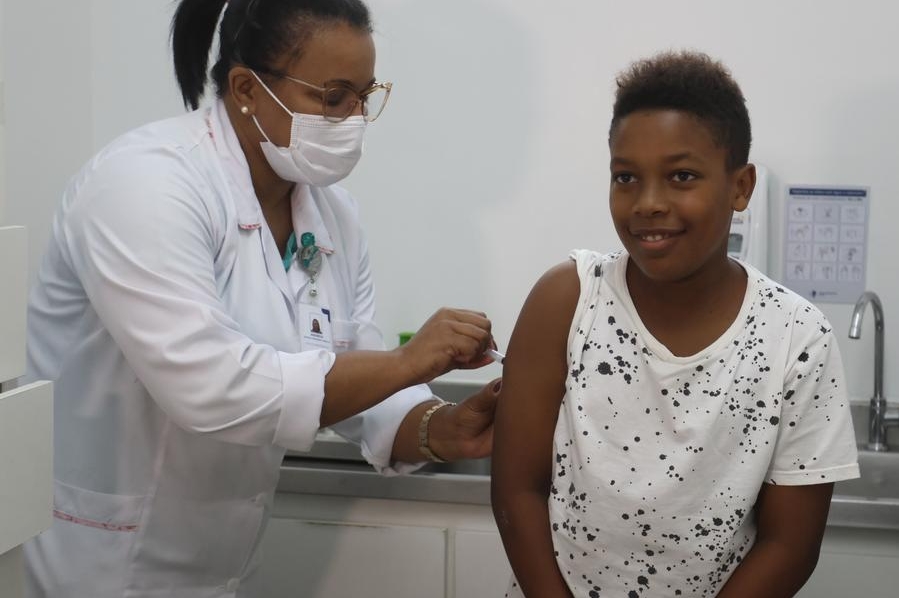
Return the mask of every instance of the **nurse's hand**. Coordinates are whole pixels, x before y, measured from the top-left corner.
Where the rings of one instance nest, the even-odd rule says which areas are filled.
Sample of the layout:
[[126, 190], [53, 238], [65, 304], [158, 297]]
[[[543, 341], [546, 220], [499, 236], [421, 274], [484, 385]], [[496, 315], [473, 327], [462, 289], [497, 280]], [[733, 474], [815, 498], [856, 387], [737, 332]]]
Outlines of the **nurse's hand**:
[[493, 422], [497, 399], [503, 380], [499, 378], [490, 382], [478, 392], [457, 405], [445, 407], [437, 410], [432, 417], [428, 426], [428, 443], [432, 451], [441, 458], [448, 461], [483, 458], [491, 455], [493, 442]]
[[337, 355], [331, 368], [325, 377], [325, 392], [319, 422], [322, 427], [341, 421], [369, 408], [402, 389], [420, 383], [426, 383], [453, 369], [481, 367], [493, 361], [484, 352], [493, 345], [490, 320], [482, 313], [466, 310], [444, 308], [435, 313], [407, 343], [391, 351], [348, 351]]
[[478, 368], [491, 363], [491, 359], [484, 353], [487, 348], [492, 346], [491, 323], [484, 313], [460, 309], [442, 308], [432, 315], [407, 343], [396, 349], [409, 375], [409, 385], [428, 382], [454, 369], [463, 368], [467, 369]]

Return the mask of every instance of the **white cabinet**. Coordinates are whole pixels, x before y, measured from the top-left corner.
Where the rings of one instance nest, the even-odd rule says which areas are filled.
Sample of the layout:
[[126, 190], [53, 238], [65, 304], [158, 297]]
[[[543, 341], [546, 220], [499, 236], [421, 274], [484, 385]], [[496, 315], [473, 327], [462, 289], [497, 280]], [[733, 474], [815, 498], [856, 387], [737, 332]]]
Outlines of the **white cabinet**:
[[881, 598], [896, 598], [899, 594], [899, 531], [828, 527], [825, 536], [817, 568], [803, 589], [797, 594], [797, 598], [846, 598], [850, 597]]
[[24, 592], [23, 583], [23, 555], [21, 547], [17, 547], [4, 553], [0, 554], [0, 587], [4, 588], [4, 598], [8, 597], [18, 597], [23, 596]]
[[[0, 392], [0, 589], [3, 598], [15, 598], [22, 595], [22, 557], [20, 545], [50, 525], [52, 510], [52, 386], [44, 381], [5, 392]], [[25, 343], [26, 247], [25, 229], [18, 227], [0, 227], [0, 383], [22, 376], [25, 369]]]
[[0, 227], [0, 383], [8, 381], [21, 376], [25, 370], [25, 353], [27, 278], [27, 241], [26, 232], [23, 227]]
[[445, 598], [446, 529], [390, 525], [367, 525], [275, 518], [270, 523], [263, 543], [262, 594], [268, 598], [326, 598], [358, 596], [401, 598]]
[[280, 493], [276, 496], [273, 516], [262, 543], [261, 594], [269, 598], [332, 598], [364, 595], [369, 598], [502, 598], [511, 572], [489, 507], [435, 502], [357, 498], [333, 496]]
[[452, 576], [454, 580], [455, 598], [502, 598], [507, 588], [511, 573], [511, 568], [506, 557], [499, 533], [494, 531], [481, 531], [457, 530], [454, 535], [453, 552], [454, 556]]
[[[489, 506], [307, 494], [279, 493], [276, 497], [273, 517], [263, 543], [263, 577], [266, 598], [330, 598], [361, 595], [373, 598], [503, 598], [511, 573]], [[801, 598], [896, 598], [899, 594], [899, 531], [850, 528], [830, 526], [826, 531], [819, 562], [814, 575], [797, 596]]]

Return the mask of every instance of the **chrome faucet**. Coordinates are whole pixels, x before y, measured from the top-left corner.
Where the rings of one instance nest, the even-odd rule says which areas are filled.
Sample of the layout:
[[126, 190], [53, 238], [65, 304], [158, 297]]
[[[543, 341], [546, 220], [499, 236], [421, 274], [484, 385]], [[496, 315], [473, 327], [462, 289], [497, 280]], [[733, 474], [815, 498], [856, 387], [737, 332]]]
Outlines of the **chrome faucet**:
[[854, 307], [850, 324], [849, 337], [853, 339], [860, 339], [862, 320], [867, 304], [871, 304], [875, 320], [874, 390], [874, 394], [870, 401], [867, 449], [875, 451], [887, 451], [889, 447], [886, 443], [886, 427], [891, 426], [899, 426], [899, 415], [889, 416], [887, 412], [887, 404], [883, 392], [884, 325], [884, 320], [882, 304], [878, 296], [873, 291], [865, 291], [859, 298]]

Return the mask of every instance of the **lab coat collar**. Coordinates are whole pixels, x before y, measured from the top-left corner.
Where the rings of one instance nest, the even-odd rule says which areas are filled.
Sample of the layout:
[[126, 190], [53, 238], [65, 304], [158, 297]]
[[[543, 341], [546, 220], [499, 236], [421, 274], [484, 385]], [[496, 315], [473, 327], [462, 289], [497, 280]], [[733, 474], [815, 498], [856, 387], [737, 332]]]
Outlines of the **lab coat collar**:
[[[213, 105], [210, 112], [210, 129], [220, 159], [237, 191], [235, 200], [238, 216], [238, 226], [242, 229], [251, 230], [261, 227], [264, 221], [264, 217], [254, 190], [247, 161], [226, 111], [223, 100], [219, 99]], [[315, 236], [317, 246], [325, 253], [333, 253], [334, 247], [331, 236], [325, 225], [320, 212], [313, 199], [313, 192], [308, 185], [296, 184], [291, 200], [293, 225], [298, 237], [305, 232], [312, 232]]]
[[292, 199], [292, 215], [294, 228], [298, 239], [303, 232], [310, 232], [314, 234], [317, 247], [326, 254], [331, 254], [334, 250], [334, 245], [329, 232], [325, 225], [318, 207], [313, 199], [310, 187], [306, 185], [297, 184]]

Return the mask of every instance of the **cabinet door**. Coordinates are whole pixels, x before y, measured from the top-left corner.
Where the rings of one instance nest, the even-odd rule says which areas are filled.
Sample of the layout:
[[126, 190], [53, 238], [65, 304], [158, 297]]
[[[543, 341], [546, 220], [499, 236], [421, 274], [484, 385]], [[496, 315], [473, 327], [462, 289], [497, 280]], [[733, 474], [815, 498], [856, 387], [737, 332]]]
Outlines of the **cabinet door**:
[[23, 558], [21, 545], [4, 553], [0, 554], [0, 587], [2, 587], [4, 592], [3, 596], [11, 598], [16, 597], [21, 597], [24, 595], [23, 582]]
[[0, 384], [25, 374], [27, 270], [27, 241], [26, 232], [23, 227], [0, 227]]
[[261, 582], [264, 589], [261, 595], [267, 598], [328, 598], [358, 596], [374, 598], [445, 598], [446, 530], [437, 528], [363, 525], [274, 518], [270, 521], [262, 546]]
[[503, 598], [511, 575], [511, 568], [506, 557], [500, 536], [497, 532], [459, 530], [455, 533], [454, 556], [455, 565], [454, 576], [455, 598]]
[[840, 528], [829, 527], [826, 532], [817, 567], [811, 578], [798, 594], [796, 598], [842, 598], [853, 597], [878, 598], [894, 598], [899, 595], [897, 588], [899, 561], [899, 531]]

